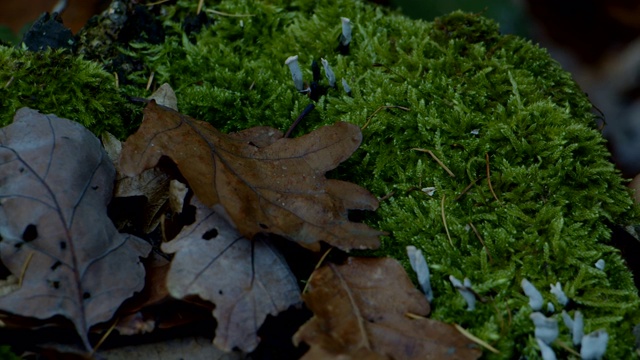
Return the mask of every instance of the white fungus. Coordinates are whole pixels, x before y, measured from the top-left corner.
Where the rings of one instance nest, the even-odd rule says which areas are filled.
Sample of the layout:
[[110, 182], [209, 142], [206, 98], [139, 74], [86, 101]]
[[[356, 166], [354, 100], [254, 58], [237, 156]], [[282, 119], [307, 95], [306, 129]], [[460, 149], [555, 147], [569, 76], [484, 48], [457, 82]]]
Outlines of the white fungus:
[[524, 292], [529, 298], [529, 304], [531, 308], [535, 311], [537, 311], [541, 309], [544, 303], [543, 298], [540, 292], [536, 289], [534, 285], [532, 284], [525, 278], [521, 282], [521, 286]]
[[530, 318], [533, 322], [535, 326], [535, 337], [539, 339], [547, 344], [551, 344], [558, 336], [559, 332], [558, 328], [558, 324], [556, 320], [552, 318], [545, 317], [541, 312], [535, 312], [530, 315]]
[[303, 91], [304, 87], [302, 72], [298, 62], [298, 55], [288, 57], [284, 63], [289, 67], [292, 77], [295, 86], [298, 91]]
[[595, 267], [600, 270], [603, 271], [604, 271], [605, 267], [605, 261], [603, 259], [599, 259], [595, 264]]
[[452, 275], [450, 275], [449, 278], [452, 284], [459, 292], [463, 297], [467, 303], [467, 311], [471, 311], [475, 310], [475, 305], [476, 301], [475, 294], [471, 290], [471, 281], [467, 278], [464, 279], [464, 284]]
[[548, 302], [547, 305], [547, 312], [549, 313], [553, 313], [555, 312], [555, 308], [553, 304], [554, 303]]
[[340, 43], [344, 46], [346, 46], [350, 44], [352, 37], [352, 27], [350, 19], [343, 17], [341, 17], [342, 27], [342, 32], [340, 40]]
[[608, 340], [608, 333], [603, 329], [599, 329], [583, 337], [581, 343], [582, 345], [580, 351], [581, 359], [586, 360], [597, 360], [601, 359], [606, 351]]
[[558, 281], [555, 285], [551, 284], [550, 287], [550, 292], [554, 295], [555, 295], [558, 301], [561, 305], [566, 306], [569, 301], [569, 300], [565, 293], [563, 292], [561, 283]]
[[351, 89], [349, 85], [347, 83], [346, 79], [342, 78], [342, 85], [345, 92], [345, 93], [349, 94], [351, 93]]
[[425, 187], [420, 190], [429, 196], [433, 196], [436, 190], [436, 188], [434, 187]]
[[430, 274], [428, 266], [422, 252], [413, 246], [407, 246], [406, 249], [412, 269], [416, 272], [420, 285], [428, 301], [431, 302], [433, 299], [433, 293], [430, 282]]
[[335, 87], [336, 82], [336, 78], [334, 73], [327, 60], [323, 58], [321, 58], [321, 62], [323, 66], [325, 73], [325, 75], [328, 80], [329, 84], [331, 87]]
[[571, 329], [572, 337], [572, 341], [575, 347], [576, 346], [581, 343], [583, 338], [584, 332], [584, 320], [583, 316], [580, 311], [576, 311], [574, 315], [573, 325]]
[[550, 346], [540, 339], [536, 338], [537, 343], [540, 348], [541, 354], [541, 356], [543, 360], [555, 360], [557, 359], [555, 353]]

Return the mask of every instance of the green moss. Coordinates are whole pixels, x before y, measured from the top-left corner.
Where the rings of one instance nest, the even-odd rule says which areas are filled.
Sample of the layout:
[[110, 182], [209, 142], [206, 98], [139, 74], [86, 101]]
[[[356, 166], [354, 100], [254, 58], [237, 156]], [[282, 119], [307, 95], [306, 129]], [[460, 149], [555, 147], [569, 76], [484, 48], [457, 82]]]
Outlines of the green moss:
[[[496, 24], [477, 15], [457, 12], [429, 23], [411, 20], [375, 7], [348, 0], [322, 1], [220, 1], [214, 9], [232, 14], [252, 14], [248, 17], [217, 17], [214, 25], [191, 37], [181, 34], [178, 14], [194, 12], [198, 2], [182, 0], [166, 11], [167, 40], [161, 45], [133, 44], [125, 53], [144, 62], [146, 69], [131, 74], [125, 91], [130, 95], [148, 96], [145, 86], [152, 71], [157, 83], [169, 82], [176, 90], [181, 111], [229, 132], [257, 125], [269, 125], [285, 130], [312, 100], [296, 91], [284, 61], [289, 56], [298, 54], [306, 81], [311, 81], [311, 60], [327, 58], [339, 80], [345, 78], [353, 91], [349, 97], [341, 88], [328, 88], [316, 103], [316, 110], [303, 123], [299, 133], [340, 120], [366, 126], [362, 146], [348, 162], [330, 175], [359, 183], [380, 197], [393, 193], [369, 220], [373, 226], [391, 232], [376, 255], [390, 255], [406, 263], [405, 247], [412, 244], [422, 249], [431, 267], [435, 295], [433, 317], [460, 324], [501, 351], [498, 355], [486, 351], [485, 358], [539, 357], [527, 300], [518, 285], [527, 277], [558, 310], [562, 308], [548, 291], [549, 284], [559, 282], [586, 319], [586, 333], [604, 327], [610, 335], [608, 358], [634, 358], [632, 327], [640, 321], [639, 299], [630, 274], [616, 249], [607, 244], [611, 232], [607, 224], [638, 223], [638, 212], [613, 165], [590, 112], [591, 105], [575, 83], [544, 50], [521, 38], [500, 35]], [[487, 300], [469, 313], [462, 299], [448, 281], [448, 275], [470, 278], [476, 291]], [[350, 18], [355, 26], [349, 55], [336, 52], [341, 16]], [[456, 176], [452, 177], [427, 153], [412, 148], [430, 149]], [[602, 257], [608, 264], [604, 272], [597, 270], [593, 264]], [[26, 101], [11, 86], [2, 93]], [[114, 89], [111, 99], [100, 103], [122, 104]], [[430, 185], [437, 189], [432, 197], [419, 190]], [[567, 329], [561, 324], [561, 340], [570, 343]], [[73, 101], [88, 101], [87, 92], [80, 92]], [[554, 345], [560, 359], [570, 356], [566, 351]], [[487, 156], [490, 170], [492, 191], [487, 176]], [[482, 238], [481, 242], [469, 224], [473, 224]], [[441, 218], [445, 215], [450, 241]]]
[[132, 127], [128, 124], [132, 118], [133, 108], [116, 88], [113, 76], [103, 71], [99, 64], [87, 61], [63, 51], [49, 51], [38, 53], [3, 46], [0, 47], [0, 126], [10, 124], [17, 109], [26, 106], [36, 109], [43, 113], [55, 113], [59, 116], [78, 121], [97, 134], [107, 131], [121, 137], [132, 131]]

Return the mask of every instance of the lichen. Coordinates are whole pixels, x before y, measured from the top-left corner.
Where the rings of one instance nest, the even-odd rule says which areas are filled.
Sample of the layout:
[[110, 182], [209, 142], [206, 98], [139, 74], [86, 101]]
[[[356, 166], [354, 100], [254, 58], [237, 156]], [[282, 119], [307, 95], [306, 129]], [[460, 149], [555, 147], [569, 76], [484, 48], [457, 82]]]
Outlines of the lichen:
[[[608, 358], [634, 358], [632, 327], [640, 321], [639, 298], [631, 276], [617, 250], [607, 243], [611, 235], [609, 224], [638, 223], [638, 212], [613, 165], [601, 134], [596, 128], [588, 99], [565, 71], [541, 48], [521, 38], [499, 34], [497, 24], [478, 15], [457, 12], [430, 22], [412, 20], [373, 6], [350, 0], [318, 1], [251, 1], [221, 0], [214, 10], [241, 16], [216, 16], [213, 24], [187, 36], [178, 22], [182, 15], [196, 12], [197, 2], [181, 0], [164, 10], [165, 42], [161, 44], [136, 43], [121, 51], [145, 64], [144, 70], [129, 74], [128, 85], [119, 90], [138, 96], [151, 94], [144, 89], [152, 71], [157, 85], [168, 81], [177, 92], [179, 110], [229, 132], [257, 125], [269, 125], [285, 130], [313, 99], [297, 91], [284, 60], [297, 54], [306, 82], [312, 81], [311, 61], [326, 58], [337, 78], [345, 78], [352, 90], [350, 95], [321, 79], [316, 109], [303, 122], [297, 134], [340, 120], [362, 125], [364, 138], [361, 148], [331, 176], [354, 181], [384, 198], [378, 211], [366, 220], [373, 226], [391, 233], [375, 254], [397, 257], [410, 269], [405, 250], [409, 244], [421, 249], [430, 266], [434, 296], [432, 317], [460, 325], [498, 349], [500, 354], [485, 352], [485, 358], [507, 359], [521, 356], [540, 358], [527, 299], [519, 284], [526, 277], [560, 313], [564, 308], [550, 292], [550, 285], [560, 282], [573, 307], [585, 316], [585, 334], [604, 327], [610, 335]], [[466, 303], [448, 281], [449, 276], [470, 279], [474, 289], [483, 299], [473, 312], [466, 311]], [[349, 18], [354, 28], [347, 56], [338, 51], [342, 17]], [[55, 91], [48, 110], [64, 117], [74, 113], [60, 103]], [[2, 94], [26, 103], [25, 96], [10, 85]], [[73, 103], [91, 100], [88, 92], [66, 89], [74, 94]], [[105, 104], [121, 104], [119, 94], [100, 104], [106, 113], [115, 110]], [[570, 331], [560, 326], [560, 340], [571, 345]], [[3, 122], [16, 107], [1, 106]], [[71, 84], [84, 84], [73, 79], [78, 75], [62, 69]], [[603, 272], [593, 265], [601, 257], [608, 264]], [[570, 355], [560, 347], [551, 345], [561, 359]], [[429, 187], [436, 188], [432, 196], [420, 190]], [[6, 72], [0, 69], [0, 81], [8, 80]], [[44, 69], [34, 79], [48, 74]]]

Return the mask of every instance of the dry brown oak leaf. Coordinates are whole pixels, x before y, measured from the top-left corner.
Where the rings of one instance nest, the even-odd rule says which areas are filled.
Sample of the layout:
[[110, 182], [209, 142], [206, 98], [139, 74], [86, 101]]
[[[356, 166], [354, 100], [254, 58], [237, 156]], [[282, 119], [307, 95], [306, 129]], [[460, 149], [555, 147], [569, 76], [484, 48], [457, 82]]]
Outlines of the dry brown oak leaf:
[[379, 246], [379, 237], [382, 233], [363, 224], [350, 222], [347, 217], [348, 209], [376, 210], [378, 200], [364, 189], [352, 183], [324, 178], [325, 172], [334, 168], [352, 154], [360, 144], [362, 136], [358, 126], [342, 122], [320, 128], [300, 138], [283, 138], [281, 131], [268, 127], [256, 127], [232, 134], [221, 133], [209, 124], [189, 117], [151, 101], [145, 110], [143, 122], [139, 130], [124, 142], [119, 165], [120, 171], [131, 177], [156, 165], [163, 155], [172, 159], [199, 199], [208, 206], [222, 204], [242, 235], [250, 239], [257, 233], [268, 232], [283, 236], [313, 250], [319, 249], [319, 240], [345, 250], [354, 249], [375, 248]]
[[111, 199], [115, 170], [97, 138], [78, 123], [51, 115], [44, 115], [32, 109], [22, 108], [16, 114], [12, 124], [0, 130], [0, 257], [4, 265], [21, 280], [19, 289], [0, 298], [0, 310], [40, 319], [61, 315], [72, 321], [87, 350], [92, 349], [86, 334], [92, 325], [109, 320], [122, 302], [143, 288], [145, 271], [139, 259], [149, 253], [151, 246], [143, 240], [127, 234], [120, 234], [107, 216], [106, 206]]
[[175, 239], [162, 245], [162, 250], [167, 253], [175, 253], [167, 278], [167, 286], [171, 295], [178, 298], [196, 295], [215, 304], [213, 314], [217, 321], [214, 343], [220, 349], [230, 351], [236, 347], [247, 352], [254, 350], [259, 342], [257, 332], [268, 314], [275, 315], [293, 305], [301, 302], [297, 281], [279, 252], [266, 241], [261, 239], [249, 240], [240, 235], [231, 223], [222, 205], [216, 205], [211, 209], [201, 203], [194, 197], [191, 202], [196, 208], [196, 221], [183, 229]]
[[413, 319], [406, 317], [408, 313], [424, 316], [431, 310], [425, 296], [414, 287], [401, 265], [396, 260], [389, 258], [369, 259], [349, 258], [344, 265], [327, 264], [312, 274], [307, 293], [303, 295], [304, 302], [315, 315], [299, 329], [293, 339], [295, 345], [304, 342], [310, 345], [310, 349], [302, 359], [397, 359], [478, 359], [481, 354], [478, 346], [459, 333], [453, 326], [426, 318]]

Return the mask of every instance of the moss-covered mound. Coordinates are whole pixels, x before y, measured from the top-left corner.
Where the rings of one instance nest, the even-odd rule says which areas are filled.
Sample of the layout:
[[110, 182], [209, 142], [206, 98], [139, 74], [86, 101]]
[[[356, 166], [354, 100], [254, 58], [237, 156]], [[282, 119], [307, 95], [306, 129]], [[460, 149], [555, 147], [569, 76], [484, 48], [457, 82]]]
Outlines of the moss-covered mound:
[[[540, 357], [527, 299], [519, 284], [526, 277], [556, 309], [554, 317], [560, 321], [560, 340], [571, 345], [569, 332], [560, 319], [559, 311], [581, 311], [585, 318], [585, 334], [604, 327], [610, 335], [607, 357], [615, 360], [635, 356], [632, 327], [640, 321], [639, 299], [631, 277], [617, 251], [606, 243], [611, 234], [607, 225], [637, 221], [630, 197], [613, 165], [590, 112], [591, 104], [572, 80], [544, 50], [521, 38], [500, 35], [496, 24], [475, 14], [454, 13], [431, 23], [416, 21], [350, 0], [326, 1], [251, 1], [223, 0], [215, 4], [214, 22], [197, 33], [183, 34], [181, 20], [196, 11], [197, 1], [182, 1], [164, 10], [165, 43], [153, 45], [138, 42], [121, 51], [146, 65], [144, 70], [129, 74], [128, 85], [116, 90], [108, 74], [80, 59], [67, 59], [61, 67], [58, 53], [53, 53], [33, 71], [18, 74], [22, 62], [32, 63], [41, 56], [4, 48], [0, 53], [0, 85], [13, 81], [0, 90], [3, 98], [0, 113], [5, 124], [18, 106], [26, 105], [86, 123], [98, 132], [111, 126], [124, 107], [121, 92], [142, 97], [151, 71], [156, 83], [169, 82], [177, 92], [179, 110], [229, 132], [256, 125], [269, 125], [285, 130], [312, 100], [295, 89], [285, 59], [298, 54], [305, 81], [312, 82], [311, 61], [326, 58], [337, 77], [337, 87], [331, 89], [322, 75], [315, 109], [304, 121], [299, 132], [342, 120], [365, 126], [363, 144], [351, 160], [332, 175], [359, 183], [384, 199], [378, 212], [368, 220], [376, 227], [390, 232], [377, 255], [386, 254], [405, 261], [405, 247], [410, 244], [422, 249], [430, 266], [435, 296], [433, 318], [459, 324], [500, 351], [499, 355], [486, 351], [486, 358]], [[483, 300], [472, 313], [447, 277], [469, 278]], [[353, 37], [347, 55], [337, 51], [342, 16], [353, 23]], [[572, 303], [564, 308], [549, 292], [549, 285], [559, 282]], [[570, 354], [556, 343], [552, 346], [561, 359]], [[598, 259], [606, 260], [604, 272], [593, 265]], [[352, 90], [348, 95], [340, 84], [343, 77]], [[122, 118], [120, 123], [129, 124], [132, 118]], [[436, 188], [432, 195], [421, 189]]]
[[129, 125], [135, 108], [116, 89], [113, 76], [103, 71], [101, 64], [87, 61], [63, 51], [33, 52], [0, 46], [0, 125], [4, 126], [11, 122], [16, 111], [20, 108], [26, 106], [37, 109], [44, 113], [55, 113], [61, 117], [76, 120], [97, 133], [108, 131], [120, 136], [124, 136], [134, 129]]

